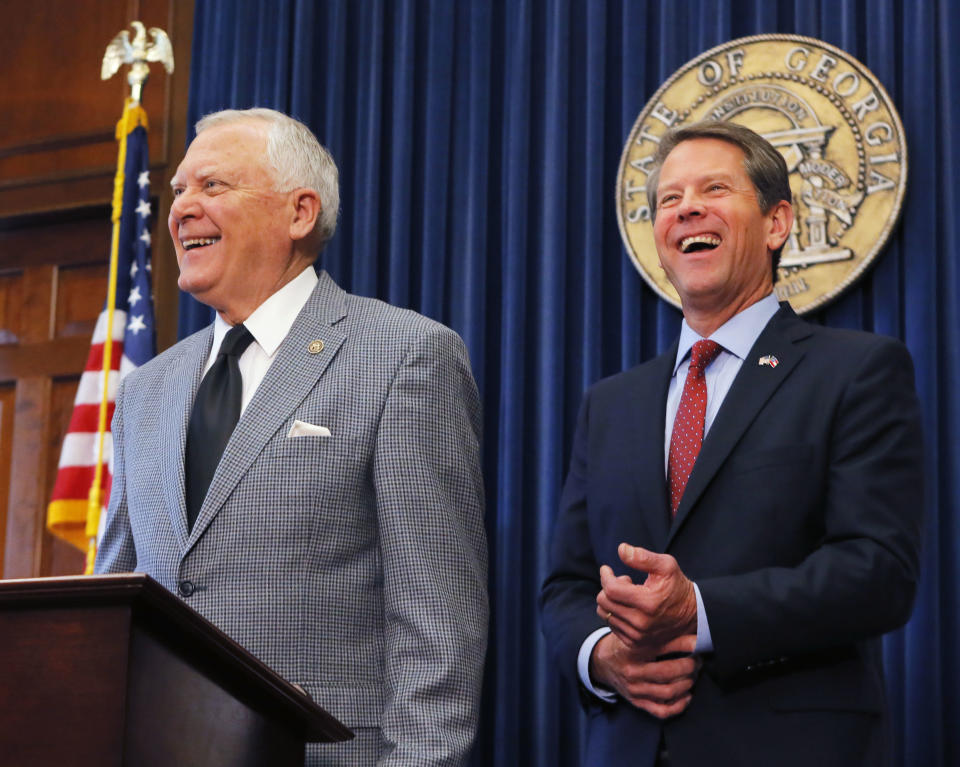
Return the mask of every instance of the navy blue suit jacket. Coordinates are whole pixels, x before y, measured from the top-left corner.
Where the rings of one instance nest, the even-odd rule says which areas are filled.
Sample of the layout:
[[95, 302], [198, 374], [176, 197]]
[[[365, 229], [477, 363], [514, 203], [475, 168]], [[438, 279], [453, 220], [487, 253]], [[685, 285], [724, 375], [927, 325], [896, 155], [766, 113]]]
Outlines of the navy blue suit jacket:
[[[919, 410], [909, 352], [895, 339], [859, 332], [835, 330], [805, 323], [785, 303], [765, 328], [743, 364], [706, 437], [675, 518], [670, 518], [664, 473], [665, 402], [677, 347], [649, 362], [596, 384], [584, 396], [541, 600], [545, 638], [564, 673], [576, 681], [576, 656], [587, 635], [604, 625], [595, 612], [601, 563], [637, 577], [618, 560], [617, 545], [623, 541], [675, 556], [683, 572], [700, 587], [714, 644], [693, 690], [692, 703], [684, 713], [664, 723], [623, 701], [606, 705], [583, 690], [588, 716], [587, 764], [652, 765], [661, 735], [668, 745], [673, 767], [709, 765], [876, 765], [885, 761], [883, 682], [878, 637], [909, 618], [917, 580], [922, 506], [922, 451]], [[766, 354], [777, 358], [777, 366], [757, 364]]]

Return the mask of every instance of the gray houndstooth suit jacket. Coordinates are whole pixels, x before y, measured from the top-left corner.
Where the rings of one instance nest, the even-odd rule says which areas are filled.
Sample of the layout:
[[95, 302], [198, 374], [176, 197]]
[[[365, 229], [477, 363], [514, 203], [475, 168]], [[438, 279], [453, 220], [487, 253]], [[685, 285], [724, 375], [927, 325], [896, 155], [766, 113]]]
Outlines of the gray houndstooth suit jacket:
[[[143, 571], [180, 596], [190, 605], [290, 681], [302, 685], [315, 700], [357, 733], [355, 741], [308, 747], [306, 764], [455, 765], [465, 760], [475, 733], [487, 636], [486, 549], [479, 450], [480, 403], [463, 342], [453, 331], [416, 313], [345, 293], [323, 272], [319, 282], [243, 414], [225, 450], [193, 530], [188, 533], [184, 497], [184, 448], [190, 411], [212, 341], [212, 326], [187, 338], [128, 376], [120, 388], [114, 420], [114, 477], [105, 534], [96, 560], [97, 573]], [[328, 428], [332, 436], [288, 437], [294, 419]], [[308, 345], [319, 338], [323, 351], [310, 354]]]

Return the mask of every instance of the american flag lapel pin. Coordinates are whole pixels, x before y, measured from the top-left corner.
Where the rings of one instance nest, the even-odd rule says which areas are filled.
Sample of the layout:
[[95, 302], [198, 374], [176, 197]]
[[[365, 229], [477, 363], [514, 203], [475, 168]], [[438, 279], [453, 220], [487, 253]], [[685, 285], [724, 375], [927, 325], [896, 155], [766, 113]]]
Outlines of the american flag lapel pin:
[[780, 363], [776, 356], [770, 355], [766, 355], [759, 358], [758, 363], [761, 366], [771, 366], [769, 367], [774, 368]]

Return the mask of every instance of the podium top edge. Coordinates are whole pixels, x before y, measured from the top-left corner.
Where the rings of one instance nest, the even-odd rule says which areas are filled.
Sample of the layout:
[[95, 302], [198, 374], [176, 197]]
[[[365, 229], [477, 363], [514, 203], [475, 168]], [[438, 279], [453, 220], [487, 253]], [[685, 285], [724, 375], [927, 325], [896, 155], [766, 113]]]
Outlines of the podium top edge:
[[341, 741], [353, 737], [353, 733], [303, 692], [283, 678], [235, 641], [148, 575], [141, 573], [122, 573], [106, 575], [84, 575], [0, 580], [0, 613], [20, 609], [73, 607], [78, 608], [127, 606], [137, 617], [133, 620], [153, 627], [176, 644], [189, 643], [193, 657], [204, 656], [226, 672], [229, 684], [243, 678], [267, 695], [275, 706], [301, 722], [307, 742]]

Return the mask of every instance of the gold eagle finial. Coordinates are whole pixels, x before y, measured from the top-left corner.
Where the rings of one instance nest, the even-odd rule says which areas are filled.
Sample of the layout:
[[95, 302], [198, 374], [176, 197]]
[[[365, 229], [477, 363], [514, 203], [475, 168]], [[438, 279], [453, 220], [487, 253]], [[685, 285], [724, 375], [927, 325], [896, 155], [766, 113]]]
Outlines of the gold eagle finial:
[[127, 79], [132, 89], [131, 95], [134, 102], [139, 103], [143, 85], [149, 74], [148, 62], [161, 62], [168, 73], [174, 72], [174, 61], [172, 45], [168, 36], [163, 30], [155, 27], [148, 29], [153, 42], [148, 42], [146, 29], [140, 21], [130, 23], [136, 32], [131, 42], [128, 29], [117, 34], [107, 47], [103, 58], [101, 70], [101, 79], [106, 80], [113, 76], [123, 63], [132, 65]]

